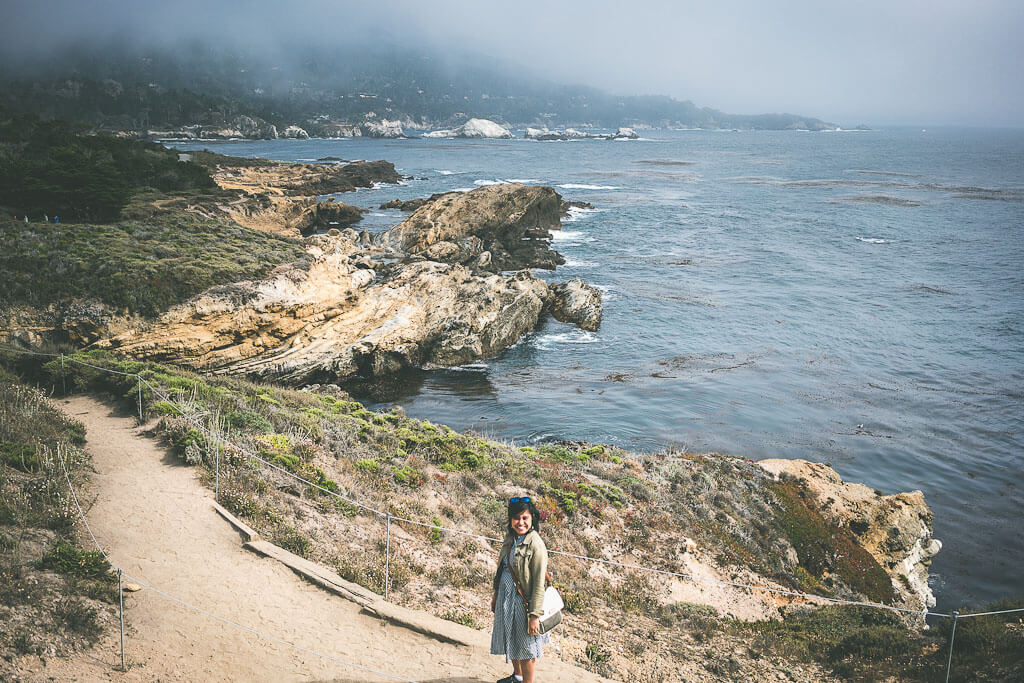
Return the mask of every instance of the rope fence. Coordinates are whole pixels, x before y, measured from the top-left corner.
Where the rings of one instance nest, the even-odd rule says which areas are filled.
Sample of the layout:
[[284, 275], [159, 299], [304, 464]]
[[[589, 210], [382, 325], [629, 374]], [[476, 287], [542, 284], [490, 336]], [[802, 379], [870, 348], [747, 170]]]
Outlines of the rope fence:
[[[345, 502], [382, 520], [385, 526], [384, 591], [385, 600], [390, 599], [391, 522], [399, 522], [455, 535], [459, 535], [491, 543], [501, 543], [502, 539], [407, 518], [384, 511], [332, 490], [265, 459], [237, 444], [222, 438], [221, 432], [210, 428], [194, 415], [190, 415], [169, 395], [149, 382], [139, 373], [128, 373], [92, 364], [71, 356], [18, 349], [0, 346], [0, 351], [47, 357], [60, 358], [63, 378], [66, 362], [76, 363], [99, 371], [137, 379], [139, 422], [144, 422], [142, 384], [146, 385], [154, 396], [167, 403], [195, 428], [212, 440], [215, 451], [215, 497], [219, 499], [220, 485], [220, 449], [222, 445], [229, 445], [248, 458], [316, 490]], [[802, 599], [811, 603], [825, 602], [830, 604], [874, 608], [898, 613], [952, 619], [946, 678], [947, 682], [950, 674], [957, 621], [961, 619], [1024, 612], [1024, 608], [961, 614], [955, 609], [949, 614], [927, 610], [914, 610], [866, 601], [851, 601], [770, 586], [751, 584], [697, 576], [686, 573], [550, 549], [549, 554], [631, 570], [678, 578], [701, 584], [739, 588], [752, 592], [759, 591]], [[134, 578], [135, 583], [175, 603], [238, 629], [279, 644], [369, 673], [400, 681], [412, 680], [372, 669], [303, 647], [226, 619], [146, 584]], [[109, 557], [99, 543], [90, 526], [76, 494], [58, 444], [58, 456], [69, 491], [85, 527], [97, 549], [109, 561]], [[124, 669], [123, 598], [121, 604], [121, 656]], [[119, 590], [121, 575], [132, 578], [118, 566]]]

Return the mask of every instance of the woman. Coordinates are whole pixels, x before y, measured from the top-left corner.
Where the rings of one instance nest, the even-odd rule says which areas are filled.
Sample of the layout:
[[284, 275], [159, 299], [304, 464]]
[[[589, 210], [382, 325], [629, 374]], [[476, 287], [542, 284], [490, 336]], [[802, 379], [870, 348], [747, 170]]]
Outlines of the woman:
[[538, 532], [540, 521], [536, 506], [529, 497], [510, 498], [507, 513], [508, 525], [499, 558], [490, 607], [495, 614], [490, 653], [506, 655], [506, 662], [512, 661], [514, 674], [502, 679], [497, 683], [533, 683], [535, 660], [542, 656], [542, 646], [549, 642], [549, 636], [539, 631], [547, 566], [547, 549]]

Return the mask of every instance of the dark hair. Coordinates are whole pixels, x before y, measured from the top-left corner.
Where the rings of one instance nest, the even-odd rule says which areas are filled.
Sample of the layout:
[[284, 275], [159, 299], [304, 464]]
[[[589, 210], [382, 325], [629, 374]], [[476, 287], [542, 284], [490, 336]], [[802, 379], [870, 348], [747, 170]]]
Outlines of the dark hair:
[[532, 520], [532, 524], [531, 528], [539, 532], [540, 528], [540, 516], [537, 507], [531, 499], [522, 500], [517, 498], [517, 502], [510, 502], [508, 506], [507, 519], [507, 528], [510, 533], [514, 533], [511, 526], [511, 519], [525, 510], [529, 510]]

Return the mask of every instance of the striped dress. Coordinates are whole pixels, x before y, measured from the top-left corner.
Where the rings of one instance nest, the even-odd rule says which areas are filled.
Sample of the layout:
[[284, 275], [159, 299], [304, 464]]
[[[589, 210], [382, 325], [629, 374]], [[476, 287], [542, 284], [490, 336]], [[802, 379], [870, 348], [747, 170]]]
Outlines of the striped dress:
[[[502, 557], [502, 570], [495, 610], [490, 653], [496, 655], [505, 654], [506, 661], [538, 659], [543, 656], [542, 646], [550, 642], [549, 633], [531, 637], [527, 632], [527, 613], [507, 565], [507, 557]], [[514, 541], [513, 553], [524, 537], [516, 537]]]

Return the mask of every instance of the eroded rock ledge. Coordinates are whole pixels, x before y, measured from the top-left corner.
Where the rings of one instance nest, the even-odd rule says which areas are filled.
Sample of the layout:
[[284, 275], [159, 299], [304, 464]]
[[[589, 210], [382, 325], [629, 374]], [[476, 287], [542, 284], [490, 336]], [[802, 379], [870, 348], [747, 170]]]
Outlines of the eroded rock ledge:
[[847, 528], [890, 576], [896, 596], [895, 605], [908, 609], [921, 610], [934, 606], [936, 601], [927, 582], [931, 561], [941, 548], [941, 542], [932, 537], [932, 515], [920, 490], [884, 496], [862, 484], [844, 482], [836, 472], [827, 465], [800, 460], [769, 459], [758, 462], [762, 468], [776, 476], [789, 475], [801, 479], [814, 497], [824, 517], [836, 526]]

